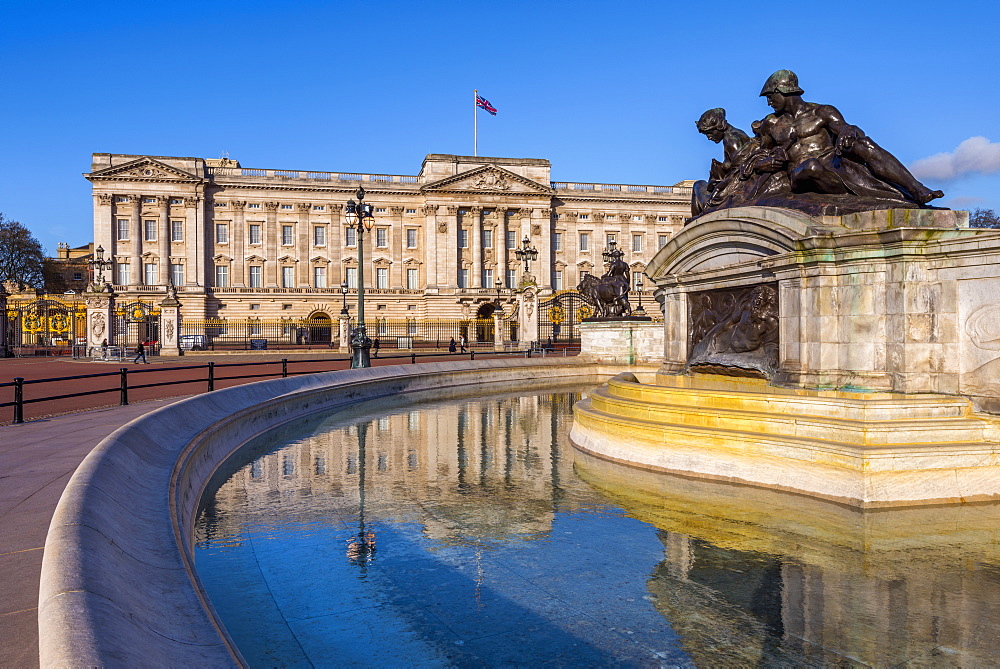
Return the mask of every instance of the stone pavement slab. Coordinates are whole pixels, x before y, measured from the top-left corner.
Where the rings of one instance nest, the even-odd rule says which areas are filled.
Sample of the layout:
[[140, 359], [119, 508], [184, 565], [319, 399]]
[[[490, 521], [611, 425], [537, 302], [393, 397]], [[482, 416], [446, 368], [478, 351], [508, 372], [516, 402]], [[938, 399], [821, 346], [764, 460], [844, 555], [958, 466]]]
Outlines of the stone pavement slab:
[[89, 452], [105, 437], [119, 427], [135, 418], [179, 399], [172, 398], [96, 410], [0, 427], [0, 576], [0, 668], [38, 667], [38, 638], [37, 615], [39, 579], [45, 540], [55, 506], [72, 474]]

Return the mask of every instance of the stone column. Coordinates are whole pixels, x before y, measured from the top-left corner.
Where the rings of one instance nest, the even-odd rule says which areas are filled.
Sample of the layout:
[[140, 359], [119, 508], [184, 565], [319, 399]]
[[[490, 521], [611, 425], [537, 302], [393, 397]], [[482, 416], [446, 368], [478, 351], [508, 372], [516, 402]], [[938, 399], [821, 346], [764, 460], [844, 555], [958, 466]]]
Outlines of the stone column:
[[185, 217], [185, 235], [184, 242], [186, 266], [185, 271], [185, 281], [188, 285], [193, 284], [202, 288], [206, 286], [206, 264], [211, 262], [211, 257], [205, 252], [206, 238], [204, 228], [205, 223], [201, 206], [202, 199], [196, 195], [184, 197]]
[[266, 287], [278, 287], [278, 266], [277, 259], [278, 255], [277, 248], [280, 232], [277, 225], [277, 216], [278, 202], [265, 202], [266, 216], [266, 223], [263, 227], [262, 233], [263, 237], [265, 262], [264, 281]]
[[247, 276], [248, 272], [246, 260], [246, 244], [248, 243], [245, 225], [245, 210], [246, 201], [238, 200], [231, 200], [230, 204], [233, 210], [232, 228], [229, 242], [234, 264], [233, 270], [239, 268], [238, 275], [235, 271], [230, 278], [232, 287], [246, 287], [248, 283]]
[[339, 317], [339, 352], [341, 353], [350, 354], [350, 348], [349, 343], [350, 337], [349, 329], [350, 315], [346, 314], [341, 314]]
[[443, 267], [439, 268], [439, 285], [451, 289], [457, 289], [457, 274], [459, 269], [457, 240], [458, 236], [458, 206], [448, 205], [447, 210], [447, 216], [443, 227], [439, 222], [439, 231], [443, 231], [443, 239], [446, 246], [445, 253], [441, 254], [444, 260]]
[[87, 339], [88, 355], [91, 348], [100, 347], [106, 338], [111, 346], [118, 344], [114, 339], [112, 325], [114, 313], [115, 294], [111, 292], [87, 291], [85, 295], [87, 326]]
[[423, 256], [425, 264], [425, 292], [431, 292], [436, 293], [440, 283], [439, 272], [442, 265], [442, 261], [439, 255], [437, 209], [438, 205], [428, 204], [423, 207], [422, 212], [424, 216], [424, 243]]
[[402, 263], [403, 259], [405, 239], [405, 230], [403, 214], [404, 207], [388, 207], [392, 218], [388, 235], [390, 265], [389, 266], [389, 288], [405, 288], [405, 271]]
[[536, 287], [529, 285], [517, 293], [519, 324], [519, 344], [521, 348], [526, 348], [539, 339], [538, 328], [538, 299]]
[[344, 229], [345, 225], [341, 218], [343, 210], [343, 205], [339, 203], [332, 203], [327, 205], [330, 212], [330, 227], [327, 241], [328, 245], [329, 257], [338, 270], [338, 276], [332, 278], [332, 285], [338, 286], [346, 280], [346, 273], [343, 261], [344, 255]]
[[[295, 252], [298, 260], [298, 283], [300, 287], [311, 287], [312, 279], [310, 272], [310, 247], [311, 227], [309, 219], [309, 213], [311, 209], [311, 203], [297, 203], [298, 216], [296, 242]], [[328, 269], [327, 283], [329, 287], [331, 279]]]
[[664, 347], [664, 364], [660, 371], [666, 373], [678, 373], [683, 370], [686, 365], [688, 356], [688, 295], [683, 287], [675, 286], [665, 293], [663, 303], [665, 336]]
[[508, 268], [508, 252], [506, 240], [508, 225], [507, 219], [508, 211], [508, 207], [504, 206], [498, 206], [496, 210], [498, 221], [494, 235], [494, 249], [496, 260], [498, 278], [506, 285], [506, 271]]
[[113, 210], [113, 193], [96, 193], [94, 203], [94, 223], [93, 236], [95, 249], [99, 246], [105, 249], [106, 253], [105, 257], [113, 259], [116, 254], [117, 232], [117, 225]]
[[157, 241], [159, 260], [159, 285], [166, 285], [169, 283], [170, 257], [170, 231], [169, 208], [169, 197], [160, 195], [156, 197], [158, 210], [158, 224]]
[[138, 194], [129, 195], [132, 203], [131, 219], [130, 221], [131, 235], [131, 246], [130, 263], [131, 267], [130, 278], [130, 285], [141, 285], [143, 280], [142, 267], [142, 257], [143, 248], [142, 244], [143, 230], [142, 218], [141, 214], [142, 206], [142, 196]]
[[177, 299], [175, 287], [170, 286], [166, 298], [160, 302], [160, 346], [161, 354], [168, 355], [182, 355], [180, 344], [180, 303]]
[[474, 206], [469, 209], [471, 213], [471, 223], [472, 231], [470, 247], [472, 252], [472, 265], [471, 272], [472, 274], [470, 286], [477, 289], [483, 288], [482, 281], [483, 259], [482, 230], [482, 217], [483, 207], [479, 206]]

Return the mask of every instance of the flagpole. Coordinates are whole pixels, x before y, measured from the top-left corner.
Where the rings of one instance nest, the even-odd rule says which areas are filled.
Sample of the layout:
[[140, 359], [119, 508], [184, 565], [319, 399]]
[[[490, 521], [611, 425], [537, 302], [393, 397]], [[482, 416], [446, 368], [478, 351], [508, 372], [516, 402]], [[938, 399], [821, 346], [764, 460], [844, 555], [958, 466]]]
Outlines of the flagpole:
[[474, 89], [474, 105], [473, 109], [474, 113], [474, 157], [478, 155], [478, 128], [477, 124], [478, 116], [477, 112], [478, 102], [478, 93], [477, 89]]

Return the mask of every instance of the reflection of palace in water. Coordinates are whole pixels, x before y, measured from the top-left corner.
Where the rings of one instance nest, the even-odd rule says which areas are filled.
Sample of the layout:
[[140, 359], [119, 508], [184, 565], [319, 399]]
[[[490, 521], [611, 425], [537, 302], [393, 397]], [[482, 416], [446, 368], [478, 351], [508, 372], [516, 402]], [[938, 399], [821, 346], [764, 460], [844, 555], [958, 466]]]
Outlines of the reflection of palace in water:
[[990, 666], [1000, 657], [1000, 532], [1000, 504], [881, 510], [866, 513], [810, 498], [762, 489], [661, 475], [629, 468], [575, 453], [578, 474], [635, 517], [660, 528], [666, 557], [646, 582], [655, 604], [682, 639], [682, 647], [698, 665], [823, 665], [853, 663], [882, 666], [910, 663], [951, 666]]
[[381, 521], [422, 523], [427, 536], [444, 544], [459, 542], [482, 544], [509, 539], [529, 539], [543, 535], [551, 528], [562, 480], [572, 479], [572, 461], [563, 452], [574, 394], [562, 393], [546, 396], [508, 397], [462, 403], [435, 403], [418, 409], [403, 407], [375, 419], [336, 417], [310, 427], [309, 436], [278, 430], [277, 438], [289, 437], [288, 445], [263, 455], [242, 467], [218, 490], [214, 507], [207, 510], [215, 519], [213, 535], [239, 536], [238, 528], [225, 527], [235, 517], [256, 521], [279, 510], [288, 517], [305, 522], [338, 522], [337, 513], [356, 513], [360, 504], [363, 476], [365, 495], [364, 516]]

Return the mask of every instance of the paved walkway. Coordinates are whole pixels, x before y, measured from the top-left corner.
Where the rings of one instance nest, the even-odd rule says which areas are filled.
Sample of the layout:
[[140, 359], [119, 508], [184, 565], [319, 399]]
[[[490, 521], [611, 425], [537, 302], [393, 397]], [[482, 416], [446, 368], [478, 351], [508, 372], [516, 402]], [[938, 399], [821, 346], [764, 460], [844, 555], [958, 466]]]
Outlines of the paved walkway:
[[72, 474], [88, 453], [105, 437], [123, 424], [158, 407], [174, 402], [176, 398], [140, 403], [45, 419], [23, 424], [0, 427], [0, 668], [38, 667], [38, 641], [37, 612], [39, 581], [44, 543], [54, 508]]

